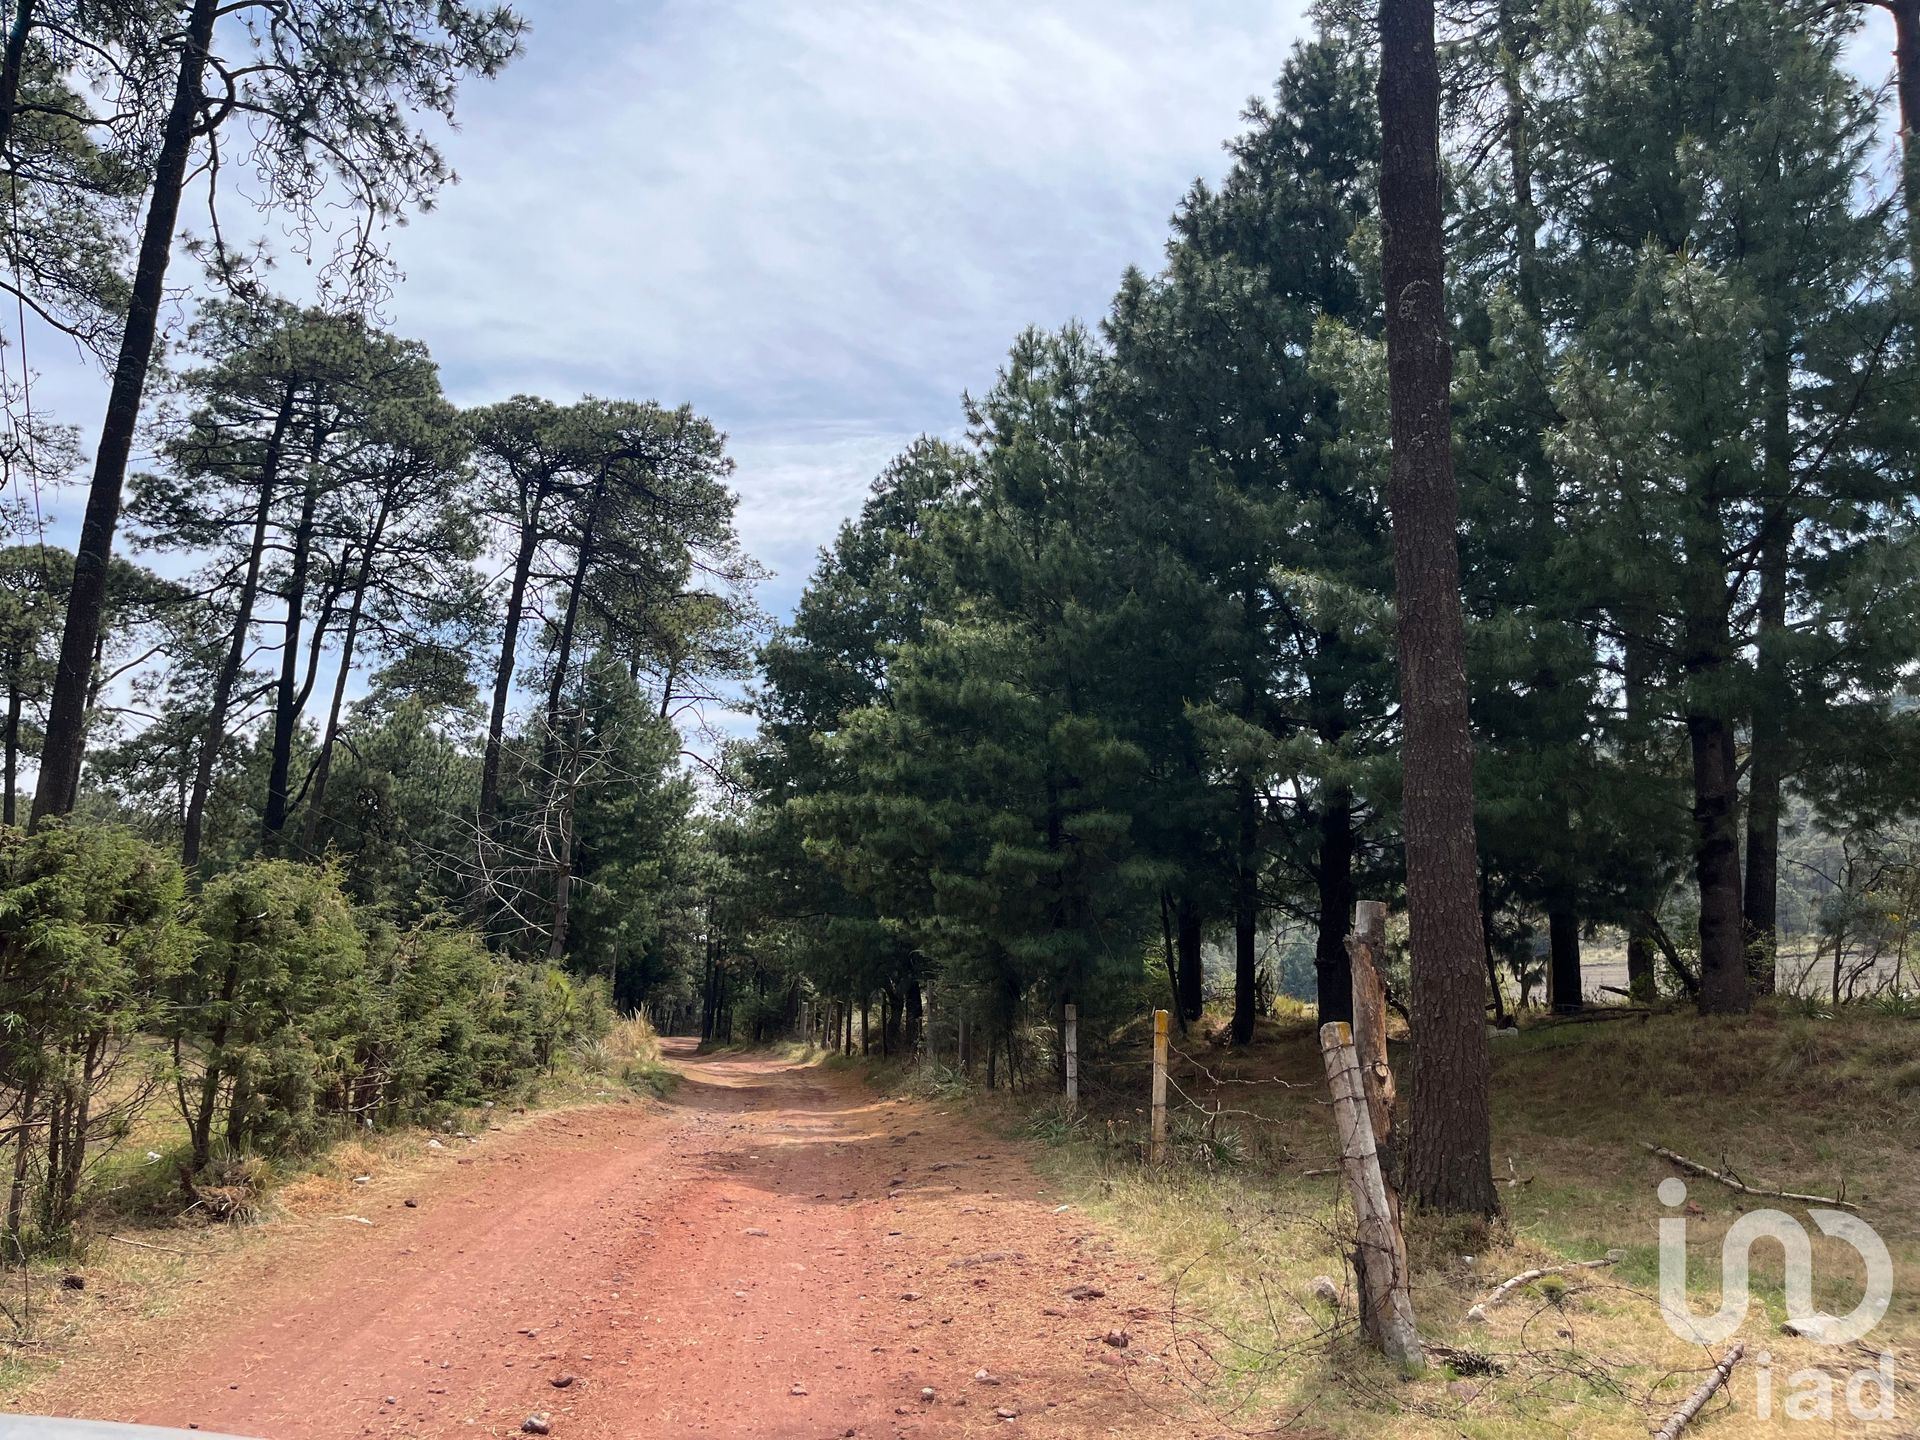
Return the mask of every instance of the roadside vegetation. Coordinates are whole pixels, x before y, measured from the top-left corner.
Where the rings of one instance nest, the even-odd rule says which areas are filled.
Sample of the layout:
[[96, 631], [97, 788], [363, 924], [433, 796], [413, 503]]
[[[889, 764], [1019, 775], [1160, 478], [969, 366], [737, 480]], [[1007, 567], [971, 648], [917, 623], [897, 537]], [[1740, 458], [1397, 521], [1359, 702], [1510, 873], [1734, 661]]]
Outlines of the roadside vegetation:
[[[1250, 1433], [1290, 1423], [1309, 1433], [1515, 1440], [1552, 1431], [1636, 1440], [1665, 1418], [1714, 1364], [1706, 1348], [1675, 1337], [1663, 1321], [1658, 1297], [1657, 1184], [1676, 1172], [1641, 1148], [1645, 1140], [1736, 1171], [1747, 1181], [1849, 1197], [1888, 1243], [1898, 1272], [1894, 1304], [1873, 1341], [1902, 1367], [1920, 1352], [1920, 1180], [1909, 1158], [1920, 1139], [1920, 1023], [1871, 1010], [1780, 1003], [1706, 1028], [1682, 1013], [1577, 1025], [1538, 1019], [1493, 1046], [1493, 1139], [1503, 1216], [1492, 1228], [1416, 1213], [1409, 1221], [1414, 1303], [1423, 1337], [1458, 1352], [1416, 1382], [1397, 1377], [1358, 1333], [1349, 1256], [1352, 1231], [1321, 1060], [1308, 1015], [1264, 1022], [1250, 1047], [1227, 1045], [1228, 1015], [1212, 1010], [1173, 1046], [1169, 1164], [1159, 1172], [1146, 1165], [1148, 1034], [1138, 1025], [1083, 1040], [1080, 1107], [1069, 1113], [1051, 1083], [1026, 1091], [984, 1090], [980, 1072], [938, 1061], [872, 1065], [873, 1083], [960, 1109], [1025, 1141], [1058, 1195], [1092, 1216], [1128, 1250], [1155, 1261], [1171, 1292], [1169, 1311], [1139, 1324], [1148, 1345], [1164, 1344], [1195, 1400], [1222, 1423]], [[1763, 1247], [1754, 1253], [1754, 1312], [1739, 1336], [1771, 1358], [1772, 1418], [1760, 1419], [1752, 1367], [1708, 1414], [1716, 1436], [1790, 1435], [1805, 1426], [1785, 1413], [1789, 1376], [1805, 1365], [1832, 1365], [1831, 1351], [1777, 1332], [1786, 1317], [1781, 1252]], [[1688, 1176], [1693, 1310], [1713, 1309], [1721, 1241], [1731, 1221], [1763, 1202]], [[1815, 1236], [1816, 1304], [1843, 1314], [1859, 1297], [1859, 1263], [1842, 1244]], [[1476, 1322], [1467, 1313], [1510, 1277], [1614, 1257], [1609, 1265], [1560, 1271], [1519, 1286]], [[1899, 1435], [1903, 1425], [1854, 1422], [1836, 1394], [1843, 1433]], [[1324, 1276], [1339, 1290], [1332, 1304], [1315, 1290]], [[1913, 1402], [1902, 1379], [1899, 1415]]]

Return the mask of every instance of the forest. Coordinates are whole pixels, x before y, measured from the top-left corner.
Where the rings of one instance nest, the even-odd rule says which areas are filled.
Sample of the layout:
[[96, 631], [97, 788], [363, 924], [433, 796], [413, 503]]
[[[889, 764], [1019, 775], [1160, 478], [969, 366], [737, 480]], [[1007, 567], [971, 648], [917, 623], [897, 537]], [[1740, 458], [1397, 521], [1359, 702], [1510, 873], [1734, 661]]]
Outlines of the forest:
[[[12, 1241], [57, 1246], [82, 1218], [101, 1161], [164, 1115], [188, 1192], [251, 1153], [281, 1156], [508, 1093], [632, 1013], [723, 1046], [789, 1040], [951, 1064], [992, 1087], [1055, 1088], [1065, 1019], [1112, 1034], [1159, 1008], [1232, 1048], [1283, 1014], [1352, 1021], [1355, 903], [1389, 904], [1388, 1000], [1412, 1025], [1414, 1200], [1444, 1211], [1496, 1210], [1486, 1135], [1488, 1031], [1595, 1008], [1696, 1010], [1704, 1027], [1760, 1006], [1912, 1018], [1920, 817], [1920, 344], [1920, 7], [1888, 0], [1902, 37], [1895, 85], [1861, 81], [1864, 5], [1808, 0], [1446, 0], [1422, 86], [1417, 6], [1329, 0], [1227, 144], [1226, 173], [1177, 197], [1160, 261], [1122, 276], [1103, 316], [1036, 316], [999, 365], [874, 479], [785, 616], [763, 611], [724, 424], [675, 398], [515, 395], [455, 405], [426, 346], [383, 328], [387, 233], [452, 179], [433, 127], [523, 48], [525, 22], [508, 8], [446, 0], [11, 0], [0, 92], [7, 309], [0, 616], [5, 828], [0, 834], [0, 1116]], [[91, 356], [109, 395], [97, 435], [35, 406], [28, 337], [53, 331]], [[86, 495], [76, 545], [49, 541], [44, 517], [63, 486]], [[260, 225], [309, 261], [313, 293], [288, 294]]]

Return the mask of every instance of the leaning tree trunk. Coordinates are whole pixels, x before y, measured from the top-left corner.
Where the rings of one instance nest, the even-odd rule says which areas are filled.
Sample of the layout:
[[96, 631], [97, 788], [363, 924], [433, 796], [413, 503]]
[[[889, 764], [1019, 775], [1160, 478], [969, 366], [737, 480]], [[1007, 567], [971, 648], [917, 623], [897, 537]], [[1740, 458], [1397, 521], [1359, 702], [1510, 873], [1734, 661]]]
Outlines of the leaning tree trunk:
[[568, 756], [569, 773], [563, 780], [558, 771], [563, 749], [560, 740], [561, 710], [565, 682], [570, 666], [579, 609], [591, 563], [596, 525], [606, 482], [604, 466], [594, 487], [579, 546], [558, 641], [547, 702], [543, 759], [557, 813], [554, 861], [554, 890], [549, 931], [548, 958], [556, 961], [564, 953], [572, 890], [573, 813], [579, 776], [573, 771], [579, 757]]
[[276, 846], [287, 817], [292, 745], [298, 718], [300, 643], [320, 484], [318, 474], [323, 437], [317, 421], [299, 522], [293, 537], [284, 621], [281, 666], [276, 689], [268, 786], [263, 818], [264, 836], [269, 847]]
[[126, 472], [153, 353], [178, 214], [203, 97], [202, 84], [220, 0], [194, 0], [186, 19], [174, 94], [164, 126], [147, 213], [87, 503], [75, 555], [74, 572], [50, 705], [32, 814], [33, 822], [70, 811], [76, 800], [83, 755], [93, 656], [101, 633], [106, 587]]
[[369, 530], [349, 609], [325, 732], [309, 783], [301, 845], [302, 853], [313, 856], [330, 778], [332, 759], [338, 740], [347, 686], [351, 675], [367, 590], [371, 584], [374, 561], [391, 509], [391, 496], [383, 494], [375, 519]]
[[217, 672], [184, 820], [182, 859], [189, 871], [198, 865], [203, 844], [205, 811], [211, 791], [219, 751], [224, 743], [226, 720], [234, 686], [244, 665], [276, 490], [286, 431], [292, 419], [294, 396], [290, 386], [278, 411], [263, 454], [261, 476], [248, 557], [235, 607], [235, 618], [226, 653]]
[[1464, 640], [1457, 546], [1458, 502], [1451, 452], [1451, 352], [1445, 310], [1438, 73], [1432, 0], [1382, 0], [1379, 99], [1384, 143], [1380, 183], [1392, 444], [1390, 491], [1394, 553], [1397, 646], [1404, 731], [1404, 829], [1412, 953], [1412, 1013], [1416, 1076], [1411, 1112], [1410, 1187], [1416, 1204], [1445, 1212], [1491, 1215], [1499, 1208], [1491, 1176], [1488, 1055]]
[[495, 666], [494, 682], [478, 804], [478, 826], [483, 835], [489, 829], [497, 808], [504, 729], [516, 663], [518, 633], [524, 617], [532, 566], [540, 540], [539, 521], [552, 486], [542, 479], [531, 494], [528, 513], [523, 519], [508, 598], [501, 644]]

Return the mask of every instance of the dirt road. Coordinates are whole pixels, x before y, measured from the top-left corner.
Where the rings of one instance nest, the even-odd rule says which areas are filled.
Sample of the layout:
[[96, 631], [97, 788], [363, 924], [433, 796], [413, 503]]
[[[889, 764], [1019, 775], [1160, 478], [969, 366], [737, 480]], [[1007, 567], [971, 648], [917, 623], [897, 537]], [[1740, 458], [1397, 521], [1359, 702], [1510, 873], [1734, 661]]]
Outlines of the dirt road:
[[[558, 1113], [364, 1188], [354, 1208], [370, 1225], [344, 1220], [297, 1244], [262, 1243], [257, 1273], [214, 1277], [165, 1318], [138, 1327], [110, 1352], [78, 1357], [29, 1399], [49, 1412], [163, 1423], [285, 1440], [518, 1434], [528, 1416], [545, 1413], [558, 1440], [707, 1436], [856, 1437], [1205, 1435], [1165, 1353], [1167, 1296], [1146, 1269], [1057, 1202], [1014, 1148], [922, 1103], [879, 1099], [856, 1079], [763, 1058], [697, 1058], [688, 1042], [667, 1042], [684, 1081], [666, 1105], [612, 1105]], [[1125, 1349], [1106, 1343], [1110, 1331], [1128, 1331]]]

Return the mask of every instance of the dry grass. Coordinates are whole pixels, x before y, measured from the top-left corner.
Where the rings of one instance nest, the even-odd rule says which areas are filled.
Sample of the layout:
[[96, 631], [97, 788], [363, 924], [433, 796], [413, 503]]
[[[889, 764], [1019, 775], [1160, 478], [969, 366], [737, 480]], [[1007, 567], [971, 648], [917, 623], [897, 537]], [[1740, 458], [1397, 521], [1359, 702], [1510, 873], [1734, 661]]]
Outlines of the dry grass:
[[[1505, 1439], [1553, 1433], [1638, 1440], [1672, 1411], [1713, 1360], [1669, 1331], [1656, 1304], [1658, 1182], [1673, 1172], [1638, 1146], [1642, 1138], [1783, 1188], [1848, 1195], [1888, 1243], [1896, 1263], [1895, 1304], [1868, 1344], [1894, 1353], [1903, 1384], [1892, 1422], [1860, 1424], [1846, 1414], [1845, 1377], [1869, 1359], [1775, 1333], [1785, 1314], [1778, 1247], [1754, 1251], [1755, 1304], [1743, 1333], [1751, 1356], [1771, 1355], [1773, 1417], [1757, 1414], [1758, 1364], [1751, 1358], [1689, 1433], [1733, 1439], [1808, 1432], [1784, 1411], [1793, 1371], [1819, 1364], [1840, 1376], [1830, 1434], [1920, 1434], [1920, 1263], [1920, 1173], [1911, 1161], [1920, 1126], [1920, 1023], [1877, 1016], [1759, 1015], [1738, 1022], [1704, 1022], [1688, 1015], [1536, 1029], [1496, 1043], [1495, 1158], [1506, 1213], [1493, 1228], [1414, 1220], [1415, 1306], [1425, 1337], [1489, 1356], [1504, 1373], [1400, 1382], [1355, 1341], [1349, 1316], [1310, 1298], [1316, 1275], [1345, 1279], [1342, 1238], [1351, 1232], [1337, 1175], [1307, 1175], [1334, 1162], [1332, 1129], [1310, 1025], [1285, 1022], [1245, 1053], [1176, 1037], [1174, 1167], [1156, 1176], [1139, 1164], [1146, 1084], [1135, 1033], [1088, 1071], [1083, 1114], [1069, 1119], [1055, 1105], [980, 1099], [1005, 1124], [1050, 1143], [1041, 1162], [1073, 1197], [1157, 1260], [1177, 1289], [1171, 1336], [1194, 1391], [1229, 1429], [1251, 1431], [1286, 1421], [1340, 1435]], [[1689, 1240], [1694, 1310], [1714, 1308], [1721, 1240], [1733, 1218], [1763, 1203], [1695, 1178]], [[1848, 1246], [1814, 1234], [1817, 1304], [1842, 1314], [1858, 1299], [1862, 1270]], [[1474, 1325], [1465, 1313], [1497, 1283], [1524, 1270], [1603, 1256], [1623, 1251], [1617, 1265], [1534, 1282]]]

